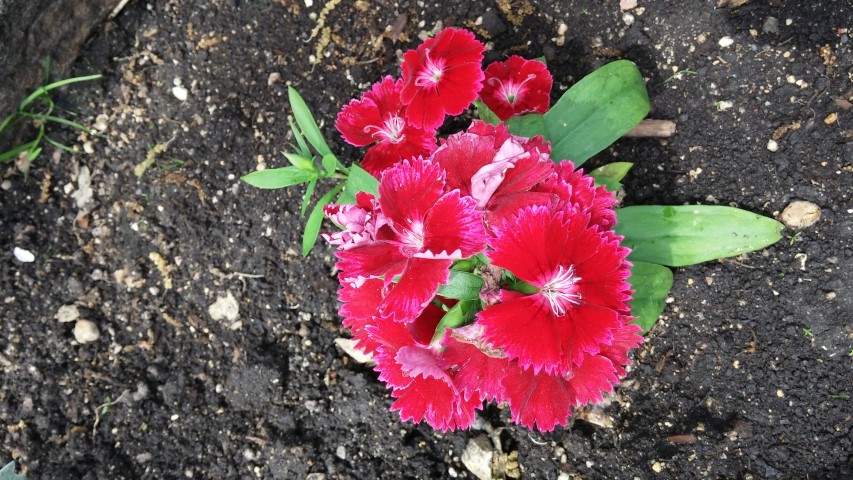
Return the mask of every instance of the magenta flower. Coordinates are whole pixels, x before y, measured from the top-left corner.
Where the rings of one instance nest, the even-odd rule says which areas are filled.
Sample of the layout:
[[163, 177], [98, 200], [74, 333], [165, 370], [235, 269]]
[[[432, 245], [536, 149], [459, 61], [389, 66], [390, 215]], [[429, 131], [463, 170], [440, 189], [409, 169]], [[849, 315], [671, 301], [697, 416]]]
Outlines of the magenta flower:
[[356, 246], [375, 242], [377, 233], [383, 226], [387, 224], [387, 220], [379, 209], [379, 205], [374, 196], [364, 192], [357, 192], [356, 197], [356, 204], [348, 204], [340, 205], [332, 204], [324, 206], [324, 215], [343, 229], [330, 234], [320, 234], [323, 238], [333, 245], [337, 245], [339, 249], [346, 250]]
[[395, 81], [392, 77], [387, 76], [377, 83], [358, 100], [353, 100], [341, 110], [336, 121], [336, 127], [348, 143], [355, 146], [373, 145], [367, 152], [361, 166], [376, 177], [385, 169], [404, 159], [420, 156], [428, 156], [436, 149], [435, 128], [422, 128], [414, 126], [407, 120], [405, 107], [400, 98], [402, 80]]
[[620, 239], [610, 231], [599, 231], [598, 226], [590, 227], [588, 215], [575, 210], [553, 211], [549, 206], [525, 207], [495, 226], [488, 242], [493, 251], [487, 252], [494, 265], [506, 269], [528, 284], [523, 293], [509, 290], [501, 291], [501, 303], [489, 306], [479, 313], [478, 323], [484, 328], [483, 338], [495, 349], [500, 349], [509, 359], [517, 359], [520, 367], [548, 373], [571, 374], [582, 362], [586, 355], [595, 355], [614, 342], [614, 330], [622, 325], [620, 313], [629, 311], [630, 287], [626, 280], [630, 276], [629, 265], [625, 258], [630, 250], [619, 246]]
[[358, 282], [371, 278], [383, 278], [390, 289], [379, 308], [380, 313], [405, 322], [415, 318], [432, 299], [440, 284], [447, 283], [451, 261], [474, 255], [484, 249], [485, 237], [481, 217], [476, 211], [474, 199], [460, 196], [458, 189], [445, 193], [445, 174], [438, 164], [419, 158], [403, 162], [383, 172], [379, 186], [379, 207], [387, 223], [375, 233], [375, 240], [335, 253], [341, 261], [336, 264], [342, 272], [342, 280]]
[[416, 50], [409, 50], [404, 54], [401, 67], [403, 84], [401, 92], [401, 100], [407, 106], [406, 117], [411, 124], [425, 130], [433, 130], [440, 126], [446, 115], [456, 115], [464, 111], [477, 96], [481, 88], [484, 75], [481, 65], [485, 46], [468, 31], [454, 28], [445, 28], [433, 38], [425, 40]]
[[483, 102], [500, 120], [505, 121], [514, 116], [531, 112], [543, 114], [548, 111], [550, 100], [550, 93], [552, 86], [552, 77], [544, 63], [536, 60], [528, 60], [518, 56], [511, 56], [505, 61], [492, 63], [485, 69], [485, 81], [479, 97]]

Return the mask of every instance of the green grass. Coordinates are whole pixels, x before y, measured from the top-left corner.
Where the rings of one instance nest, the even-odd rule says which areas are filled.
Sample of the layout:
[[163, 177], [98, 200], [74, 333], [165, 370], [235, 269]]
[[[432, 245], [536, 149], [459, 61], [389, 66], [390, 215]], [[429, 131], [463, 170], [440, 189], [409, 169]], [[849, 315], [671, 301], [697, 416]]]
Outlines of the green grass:
[[94, 135], [95, 131], [85, 126], [61, 116], [54, 115], [56, 105], [50, 94], [52, 90], [71, 84], [95, 80], [101, 78], [100, 74], [70, 78], [47, 84], [47, 79], [49, 75], [50, 62], [48, 58], [45, 62], [45, 84], [34, 91], [20, 103], [17, 110], [3, 120], [0, 124], [0, 138], [15, 126], [24, 122], [30, 122], [39, 131], [33, 140], [0, 153], [0, 164], [26, 153], [27, 161], [32, 162], [42, 152], [44, 142], [66, 152], [74, 153], [73, 149], [53, 139], [46, 134], [46, 124], [52, 123], [76, 129]]

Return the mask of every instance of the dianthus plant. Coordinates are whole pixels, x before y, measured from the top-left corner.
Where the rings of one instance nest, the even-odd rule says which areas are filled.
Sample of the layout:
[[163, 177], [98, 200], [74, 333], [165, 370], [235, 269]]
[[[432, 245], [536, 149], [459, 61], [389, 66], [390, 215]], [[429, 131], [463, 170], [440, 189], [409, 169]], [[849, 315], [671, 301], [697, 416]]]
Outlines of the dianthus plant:
[[[618, 206], [614, 194], [631, 164], [613, 163], [588, 173], [577, 167], [636, 125], [648, 113], [648, 100], [640, 72], [628, 61], [613, 62], [584, 78], [551, 106], [552, 76], [542, 62], [513, 56], [482, 69], [484, 46], [468, 31], [449, 27], [403, 55], [400, 78], [386, 76], [341, 109], [335, 125], [347, 143], [368, 149], [360, 163], [344, 166], [330, 150], [298, 93], [289, 91], [297, 125], [292, 125], [297, 152], [285, 154], [292, 166], [255, 172], [243, 178], [255, 186], [273, 188], [307, 182], [303, 213], [320, 178], [345, 179], [319, 199], [308, 220], [302, 251], [310, 251], [325, 216], [340, 230], [321, 235], [336, 248], [341, 318], [362, 351], [373, 356], [379, 377], [391, 391], [392, 407], [405, 420], [424, 421], [440, 431], [471, 427], [485, 401], [508, 406], [512, 422], [545, 432], [567, 423], [573, 408], [600, 401], [626, 374], [630, 354], [661, 312], [673, 278], [668, 268], [746, 252], [774, 243], [780, 237], [778, 222], [730, 207]], [[446, 117], [463, 114], [473, 103], [480, 117], [460, 132], [436, 136]], [[317, 166], [308, 142], [320, 155], [322, 168]]]

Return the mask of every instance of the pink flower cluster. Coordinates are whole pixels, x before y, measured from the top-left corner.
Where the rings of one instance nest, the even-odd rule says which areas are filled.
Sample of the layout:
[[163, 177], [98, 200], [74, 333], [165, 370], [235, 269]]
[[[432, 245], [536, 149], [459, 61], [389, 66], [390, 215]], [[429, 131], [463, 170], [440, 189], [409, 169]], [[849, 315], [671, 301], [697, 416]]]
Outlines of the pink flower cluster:
[[[506, 127], [475, 121], [468, 129], [434, 143], [428, 142], [445, 116], [459, 114], [479, 95], [502, 119], [522, 113], [547, 110], [551, 79], [546, 70], [518, 57], [481, 71], [483, 46], [469, 32], [448, 28], [404, 56], [400, 81], [387, 77], [343, 109], [336, 124], [346, 140], [356, 145], [371, 145], [363, 165], [379, 178], [378, 197], [361, 191], [355, 205], [329, 205], [324, 213], [343, 230], [323, 236], [338, 249], [340, 315], [361, 349], [375, 358], [379, 379], [387, 384], [402, 420], [424, 421], [440, 431], [471, 427], [485, 400], [508, 404], [513, 422], [546, 432], [566, 423], [574, 407], [598, 401], [625, 375], [628, 351], [641, 343], [640, 328], [631, 324], [628, 251], [611, 229], [616, 221], [613, 196], [566, 160], [555, 165], [550, 156], [550, 144], [540, 137], [528, 138], [511, 135]], [[462, 322], [449, 328], [439, 327], [443, 317], [458, 309], [458, 301], [440, 296], [439, 291], [460, 268], [483, 279], [478, 300], [466, 300]]]

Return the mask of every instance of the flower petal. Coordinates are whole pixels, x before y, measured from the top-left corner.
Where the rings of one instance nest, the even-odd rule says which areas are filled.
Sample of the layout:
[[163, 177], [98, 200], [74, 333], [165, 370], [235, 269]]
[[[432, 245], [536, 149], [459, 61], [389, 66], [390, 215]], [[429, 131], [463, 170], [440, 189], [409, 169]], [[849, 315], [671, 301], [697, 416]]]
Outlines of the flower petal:
[[449, 268], [452, 264], [452, 260], [437, 260], [414, 258], [409, 261], [398, 282], [393, 285], [379, 309], [380, 313], [404, 322], [410, 322], [420, 314], [435, 295], [440, 285], [448, 283], [449, 275]]
[[428, 212], [424, 221], [424, 241], [423, 250], [435, 254], [459, 252], [453, 257], [457, 259], [466, 258], [481, 252], [485, 248], [486, 237], [482, 221], [482, 214], [476, 210], [474, 200], [470, 197], [460, 197], [459, 191], [455, 190], [442, 196]]
[[447, 335], [441, 343], [445, 348], [440, 359], [448, 370], [452, 371], [454, 384], [464, 393], [466, 399], [475, 398], [481, 401], [487, 400], [499, 403], [505, 400], [505, 392], [502, 382], [508, 362], [506, 358], [489, 356], [473, 344], [459, 341]]
[[535, 373], [531, 370], [525, 370], [516, 365], [510, 364], [503, 381], [506, 391], [506, 395], [510, 408], [512, 421], [531, 429], [536, 428], [541, 431], [546, 432], [553, 430], [556, 425], [565, 426], [571, 414], [571, 407], [573, 403], [573, 395], [567, 380], [562, 375], [553, 375], [543, 372]]
[[444, 173], [439, 165], [430, 161], [419, 158], [405, 161], [383, 172], [378, 189], [379, 193], [379, 202], [383, 213], [398, 226], [406, 227], [415, 222], [422, 222], [426, 213], [442, 195], [445, 183]]

